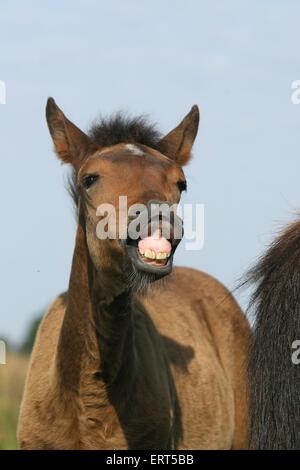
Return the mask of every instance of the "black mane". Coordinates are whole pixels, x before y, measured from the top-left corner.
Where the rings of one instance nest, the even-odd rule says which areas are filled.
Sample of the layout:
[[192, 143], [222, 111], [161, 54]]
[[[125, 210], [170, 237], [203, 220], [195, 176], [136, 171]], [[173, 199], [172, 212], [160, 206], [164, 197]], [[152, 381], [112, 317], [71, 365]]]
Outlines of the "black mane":
[[159, 143], [161, 139], [161, 135], [154, 124], [148, 122], [146, 116], [140, 116], [132, 118], [120, 112], [108, 118], [101, 118], [95, 123], [92, 126], [88, 133], [90, 138], [93, 143], [102, 147], [106, 147], [120, 143], [134, 143], [146, 145], [154, 149], [159, 150]]

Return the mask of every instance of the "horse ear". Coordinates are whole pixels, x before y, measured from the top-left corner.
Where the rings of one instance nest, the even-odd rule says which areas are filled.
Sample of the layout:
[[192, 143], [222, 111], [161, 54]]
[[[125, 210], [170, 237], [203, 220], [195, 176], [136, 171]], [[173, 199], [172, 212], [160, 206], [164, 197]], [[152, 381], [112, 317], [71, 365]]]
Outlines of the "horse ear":
[[70, 121], [66, 117], [55, 102], [53, 98], [49, 98], [47, 102], [46, 111], [46, 117], [50, 133], [52, 137], [57, 155], [63, 162], [72, 164], [75, 168], [79, 166], [82, 161], [82, 159], [88, 149], [90, 142], [89, 137]]
[[199, 122], [199, 109], [197, 105], [194, 105], [191, 110], [177, 127], [167, 134], [159, 143], [159, 147], [164, 154], [178, 163], [178, 164], [183, 165], [187, 164], [191, 157], [191, 152], [193, 144], [197, 134]]

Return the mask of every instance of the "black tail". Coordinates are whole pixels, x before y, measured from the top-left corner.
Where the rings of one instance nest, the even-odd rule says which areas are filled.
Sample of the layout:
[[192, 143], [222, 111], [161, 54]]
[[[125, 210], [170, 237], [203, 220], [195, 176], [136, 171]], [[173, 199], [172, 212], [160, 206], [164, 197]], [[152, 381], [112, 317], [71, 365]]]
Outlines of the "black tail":
[[249, 368], [250, 392], [250, 447], [256, 449], [300, 449], [300, 362], [300, 329], [300, 221], [292, 225], [274, 242], [255, 268], [249, 274], [248, 281], [256, 283], [256, 289], [253, 295], [251, 305], [255, 307], [255, 324], [253, 341], [250, 353]]

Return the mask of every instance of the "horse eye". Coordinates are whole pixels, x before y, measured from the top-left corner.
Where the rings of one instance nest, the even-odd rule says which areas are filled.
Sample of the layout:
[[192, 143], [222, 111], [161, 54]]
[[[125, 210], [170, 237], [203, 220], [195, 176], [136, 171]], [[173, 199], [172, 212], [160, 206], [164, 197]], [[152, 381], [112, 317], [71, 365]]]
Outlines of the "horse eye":
[[177, 186], [180, 192], [188, 190], [187, 189], [187, 184], [185, 180], [180, 180], [177, 182]]
[[92, 175], [87, 175], [83, 178], [82, 182], [85, 189], [88, 189], [98, 180], [99, 176], [94, 174], [90, 174]]

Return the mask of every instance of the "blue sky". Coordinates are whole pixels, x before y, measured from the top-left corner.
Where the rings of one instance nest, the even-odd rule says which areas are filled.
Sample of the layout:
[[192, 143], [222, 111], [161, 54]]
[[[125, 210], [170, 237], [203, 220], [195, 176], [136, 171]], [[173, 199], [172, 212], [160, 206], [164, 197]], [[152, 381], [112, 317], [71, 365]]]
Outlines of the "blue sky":
[[[6, 82], [7, 103], [0, 106], [1, 210], [0, 280], [1, 284], [0, 335], [19, 341], [22, 337], [30, 319], [67, 286], [74, 240], [75, 222], [71, 203], [64, 187], [66, 171], [55, 158], [44, 116], [45, 103], [48, 96], [54, 96], [58, 104], [74, 122], [85, 130], [99, 113], [107, 114], [122, 108], [133, 114], [147, 113], [166, 132], [176, 125], [195, 102], [201, 107], [201, 122], [192, 162], [186, 171], [189, 189], [183, 201], [205, 203], [205, 248], [198, 253], [185, 251], [183, 243], [177, 253], [177, 264], [192, 266], [213, 274], [230, 288], [260, 254], [281, 226], [294, 218], [300, 205], [299, 176], [300, 105], [291, 104], [291, 82], [300, 78], [299, 39], [300, 3], [295, 1], [199, 1], [141, 2], [137, 0], [117, 1], [6, 1], [0, 2], [0, 79]], [[245, 305], [247, 298], [238, 298]]]

